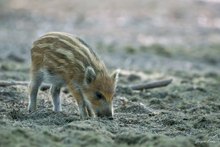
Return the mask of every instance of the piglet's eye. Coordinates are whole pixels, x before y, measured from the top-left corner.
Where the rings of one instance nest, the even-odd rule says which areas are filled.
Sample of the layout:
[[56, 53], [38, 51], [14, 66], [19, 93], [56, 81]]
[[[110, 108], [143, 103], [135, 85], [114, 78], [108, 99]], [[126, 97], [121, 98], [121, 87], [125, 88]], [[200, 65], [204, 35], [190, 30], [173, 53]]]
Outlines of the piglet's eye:
[[95, 94], [96, 98], [100, 100], [100, 99], [104, 99], [103, 93], [102, 95], [100, 92], [96, 92]]

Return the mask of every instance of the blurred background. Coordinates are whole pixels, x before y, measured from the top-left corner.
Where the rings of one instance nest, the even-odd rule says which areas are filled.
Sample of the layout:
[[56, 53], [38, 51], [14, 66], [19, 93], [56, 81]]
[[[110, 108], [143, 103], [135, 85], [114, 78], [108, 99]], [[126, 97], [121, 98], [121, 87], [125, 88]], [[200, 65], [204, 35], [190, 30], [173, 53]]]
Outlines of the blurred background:
[[95, 0], [91, 1], [81, 0], [55, 0], [51, 1], [39, 0], [32, 1], [28, 0], [0, 0], [0, 79], [9, 79], [24, 80], [28, 79], [27, 74], [29, 69], [30, 57], [30, 49], [33, 41], [47, 32], [54, 31], [62, 31], [77, 35], [90, 44], [106, 63], [109, 68], [120, 68], [129, 70], [154, 71], [168, 71], [171, 69], [175, 71], [188, 70], [192, 70], [200, 72], [202, 70], [210, 71], [210, 70], [219, 72], [220, 62], [220, 1], [216, 0], [169, 0], [165, 1], [155, 0]]
[[[0, 146], [120, 146], [181, 146], [185, 147], [192, 146], [214, 146], [215, 142], [219, 147], [220, 135], [220, 46], [220, 0], [89, 0], [0, 0], [0, 131]], [[119, 67], [121, 70], [113, 104], [115, 109], [114, 120], [97, 119], [79, 120], [77, 101], [72, 100], [71, 95], [65, 92], [61, 93], [63, 109], [62, 113], [53, 113], [50, 92], [42, 88], [38, 95], [38, 111], [31, 113], [27, 112], [28, 100], [28, 86], [4, 86], [2, 80], [11, 81], [29, 81], [30, 59], [30, 50], [33, 42], [41, 36], [50, 31], [57, 31], [66, 32], [77, 35], [90, 45], [106, 64], [111, 72]], [[146, 83], [152, 81], [173, 78], [172, 83], [167, 87], [138, 91], [134, 91], [123, 86], [134, 84]]]

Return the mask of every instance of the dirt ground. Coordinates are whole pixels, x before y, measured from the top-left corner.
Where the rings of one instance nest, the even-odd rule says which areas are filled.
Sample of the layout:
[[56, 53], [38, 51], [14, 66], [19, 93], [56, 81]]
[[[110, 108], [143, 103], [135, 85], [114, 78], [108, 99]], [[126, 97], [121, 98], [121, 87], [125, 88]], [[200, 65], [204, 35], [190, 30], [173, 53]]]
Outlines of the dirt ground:
[[[84, 0], [71, 1], [67, 0], [57, 0], [49, 1], [39, 0], [35, 1], [23, 0], [0, 0], [0, 80], [15, 81], [29, 81], [30, 49], [33, 41], [45, 33], [51, 31], [62, 31], [78, 35], [91, 45], [110, 70], [121, 68], [117, 90], [114, 100], [115, 115], [113, 120], [99, 118], [80, 120], [76, 102], [71, 100], [69, 93], [61, 92], [63, 112], [57, 113], [53, 112], [49, 90], [40, 90], [38, 97], [38, 110], [33, 113], [27, 113], [28, 97], [28, 91], [27, 86], [14, 86], [0, 87], [0, 147], [29, 146], [134, 146], [168, 146], [197, 147], [220, 146], [220, 3], [216, 0], [170, 0], [166, 1], [152, 0], [123, 0], [119, 1], [115, 0], [107, 1], [95, 0], [91, 2]], [[156, 80], [173, 78], [173, 83], [166, 87], [139, 91], [134, 91], [125, 87], [131, 84], [142, 83]]]

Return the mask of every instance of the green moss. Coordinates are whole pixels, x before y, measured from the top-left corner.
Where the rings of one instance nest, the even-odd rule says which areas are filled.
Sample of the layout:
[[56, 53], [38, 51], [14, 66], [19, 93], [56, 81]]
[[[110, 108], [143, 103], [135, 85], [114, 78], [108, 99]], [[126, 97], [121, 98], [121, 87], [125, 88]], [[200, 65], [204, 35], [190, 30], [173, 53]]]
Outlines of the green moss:
[[138, 52], [137, 51], [138, 49], [132, 46], [127, 46], [125, 47], [124, 47], [126, 52], [130, 54], [134, 54]]
[[160, 44], [153, 44], [149, 46], [142, 46], [140, 47], [140, 51], [145, 52], [147, 52], [155, 54], [162, 56], [169, 57], [171, 57], [172, 53], [171, 55], [171, 52], [168, 50], [169, 49], [164, 46]]

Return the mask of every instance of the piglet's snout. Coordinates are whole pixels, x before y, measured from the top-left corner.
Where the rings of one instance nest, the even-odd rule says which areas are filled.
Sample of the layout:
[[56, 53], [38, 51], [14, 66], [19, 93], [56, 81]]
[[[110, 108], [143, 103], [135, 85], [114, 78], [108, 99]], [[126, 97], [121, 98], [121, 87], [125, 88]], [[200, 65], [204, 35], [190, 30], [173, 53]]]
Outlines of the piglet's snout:
[[103, 117], [107, 118], [111, 120], [113, 120], [113, 116], [112, 109], [104, 109], [106, 110], [102, 110], [102, 111], [97, 113], [98, 118], [99, 117]]

